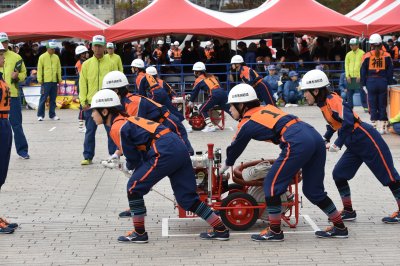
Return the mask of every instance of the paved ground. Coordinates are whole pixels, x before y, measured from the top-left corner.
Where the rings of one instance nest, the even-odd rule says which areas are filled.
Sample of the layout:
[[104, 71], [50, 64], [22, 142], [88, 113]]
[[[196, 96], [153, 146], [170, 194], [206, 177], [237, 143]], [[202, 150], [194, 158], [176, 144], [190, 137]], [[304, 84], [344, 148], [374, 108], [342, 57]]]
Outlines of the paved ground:
[[[29, 140], [31, 160], [20, 160], [13, 149], [8, 179], [0, 195], [1, 214], [20, 224], [21, 228], [12, 235], [0, 235], [0, 265], [16, 265], [20, 264], [35, 265], [111, 265], [115, 264], [132, 265], [219, 265], [223, 264], [236, 265], [318, 265], [337, 264], [360, 265], [400, 265], [398, 258], [400, 247], [399, 235], [400, 225], [385, 225], [380, 222], [381, 218], [395, 210], [396, 206], [389, 189], [382, 187], [365, 166], [361, 168], [356, 177], [351, 183], [354, 205], [358, 214], [357, 222], [348, 223], [351, 238], [343, 240], [314, 238], [313, 228], [324, 228], [329, 224], [323, 213], [303, 198], [300, 222], [296, 229], [285, 228], [285, 241], [281, 243], [257, 243], [249, 240], [250, 234], [261, 230], [266, 225], [260, 221], [248, 232], [232, 232], [230, 241], [225, 242], [200, 240], [196, 234], [208, 228], [206, 223], [200, 220], [179, 220], [171, 202], [153, 191], [145, 197], [148, 213], [146, 224], [151, 241], [146, 245], [120, 244], [115, 240], [131, 228], [131, 220], [118, 218], [118, 213], [127, 207], [125, 188], [127, 179], [117, 170], [104, 170], [98, 162], [106, 156], [106, 140], [104, 128], [99, 129], [97, 141], [97, 156], [93, 165], [84, 167], [80, 166], [84, 134], [78, 132], [77, 111], [61, 110], [57, 112], [62, 120], [37, 122], [35, 112], [26, 110], [24, 114], [24, 129]], [[195, 150], [206, 150], [206, 142], [213, 142], [224, 150], [235, 133], [229, 128], [221, 132], [207, 134], [196, 132], [189, 135]], [[276, 157], [278, 150], [276, 146], [267, 143], [251, 142], [239, 161]], [[312, 124], [322, 133], [326, 125], [319, 110], [315, 107], [285, 108]], [[332, 181], [331, 171], [340, 154], [331, 154], [327, 157], [325, 189], [341, 209], [339, 196]], [[395, 164], [399, 168], [400, 146], [399, 137], [386, 135], [385, 139], [391, 147]], [[172, 199], [172, 194], [167, 177], [155, 187], [158, 191]], [[227, 127], [235, 127], [236, 123], [229, 119]], [[365, 121], [368, 117], [357, 109]]]

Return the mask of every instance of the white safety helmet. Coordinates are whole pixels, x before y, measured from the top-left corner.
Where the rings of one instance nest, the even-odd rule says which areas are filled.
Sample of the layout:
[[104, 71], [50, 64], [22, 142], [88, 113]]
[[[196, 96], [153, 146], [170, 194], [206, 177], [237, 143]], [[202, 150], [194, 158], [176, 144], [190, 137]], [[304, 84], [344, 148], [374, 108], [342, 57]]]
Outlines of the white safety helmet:
[[204, 63], [202, 62], [196, 62], [193, 66], [192, 70], [195, 71], [206, 71], [206, 67]]
[[148, 74], [154, 76], [158, 74], [157, 70], [154, 66], [150, 66], [146, 68], [146, 74]]
[[232, 57], [231, 60], [231, 64], [239, 64], [244, 63], [243, 57], [240, 55], [236, 55]]
[[251, 85], [243, 83], [242, 83], [233, 87], [230, 91], [228, 97], [228, 102], [229, 104], [240, 103], [252, 102], [253, 101], [258, 100], [257, 94], [256, 93], [254, 89]]
[[176, 40], [173, 44], [176, 46], [179, 46], [181, 44], [177, 41]]
[[128, 79], [127, 78], [123, 72], [117, 71], [111, 71], [104, 76], [102, 84], [102, 89], [114, 89], [123, 87], [129, 85]]
[[316, 69], [307, 72], [303, 77], [301, 81], [301, 90], [317, 89], [320, 88], [328, 86], [330, 84], [329, 80], [327, 76], [323, 71]]
[[212, 42], [210, 41], [206, 41], [206, 46], [211, 46], [212, 44]]
[[382, 43], [382, 39], [380, 35], [375, 33], [376, 34], [372, 34], [369, 39], [369, 43], [372, 44], [380, 44]]
[[131, 64], [132, 67], [135, 67], [143, 69], [145, 68], [144, 65], [144, 61], [141, 59], [134, 59]]
[[164, 41], [162, 40], [158, 40], [157, 43], [159, 45], [163, 45], [164, 43]]
[[76, 47], [75, 50], [75, 54], [78, 55], [82, 54], [83, 53], [88, 52], [88, 50], [85, 46], [81, 45], [80, 45]]
[[100, 108], [108, 108], [120, 106], [121, 104], [120, 100], [117, 94], [117, 93], [112, 90], [99, 90], [93, 97], [91, 103], [91, 109]]

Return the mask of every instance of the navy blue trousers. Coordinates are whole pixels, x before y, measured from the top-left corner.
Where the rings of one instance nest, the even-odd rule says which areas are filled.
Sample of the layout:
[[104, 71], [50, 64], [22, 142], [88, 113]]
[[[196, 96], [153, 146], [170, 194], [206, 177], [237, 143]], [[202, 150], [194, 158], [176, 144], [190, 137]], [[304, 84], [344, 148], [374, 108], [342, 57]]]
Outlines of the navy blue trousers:
[[10, 123], [8, 119], [0, 118], [0, 172], [0, 189], [5, 182], [6, 180], [9, 164], [11, 152], [12, 142], [12, 132]]

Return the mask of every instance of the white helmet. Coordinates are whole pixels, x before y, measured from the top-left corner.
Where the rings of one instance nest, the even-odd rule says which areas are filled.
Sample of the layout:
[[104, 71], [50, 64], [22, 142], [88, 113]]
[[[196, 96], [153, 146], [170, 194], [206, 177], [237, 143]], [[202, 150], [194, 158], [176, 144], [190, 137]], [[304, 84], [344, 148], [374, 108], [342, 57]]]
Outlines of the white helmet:
[[93, 97], [91, 103], [91, 109], [100, 108], [108, 108], [120, 106], [121, 104], [120, 100], [117, 94], [117, 93], [112, 90], [99, 90]]
[[369, 39], [369, 43], [372, 44], [380, 44], [382, 43], [382, 39], [380, 35], [375, 33], [376, 34], [372, 34]]
[[104, 76], [102, 84], [102, 89], [111, 89], [120, 88], [129, 85], [128, 79], [127, 78], [124, 73], [123, 73], [119, 71], [111, 71]]
[[211, 41], [207, 41], [206, 44], [206, 46], [211, 46], [212, 44], [212, 42]]
[[76, 55], [79, 55], [83, 53], [88, 52], [88, 50], [85, 46], [81, 45], [80, 45], [76, 47], [75, 52]]
[[163, 40], [158, 40], [157, 43], [159, 45], [163, 45], [164, 44]]
[[177, 41], [176, 40], [173, 44], [176, 46], [179, 46], [181, 44]]
[[156, 68], [154, 66], [150, 66], [146, 68], [146, 74], [147, 74], [154, 76], [158, 74], [156, 73], [158, 73]]
[[143, 69], [145, 68], [144, 65], [144, 61], [141, 59], [134, 59], [131, 64], [132, 67], [135, 67]]
[[243, 83], [242, 83], [233, 87], [230, 91], [228, 97], [228, 102], [229, 104], [238, 103], [244, 103], [253, 101], [258, 100], [258, 99], [257, 95], [254, 89], [251, 85]]
[[301, 81], [301, 90], [317, 89], [320, 88], [328, 86], [330, 83], [328, 78], [324, 72], [320, 70], [316, 69], [307, 72], [303, 77]]
[[232, 57], [231, 60], [231, 64], [239, 64], [244, 63], [243, 57], [240, 55], [236, 55]]
[[202, 62], [196, 62], [193, 66], [192, 70], [195, 71], [206, 71], [206, 67], [204, 63]]

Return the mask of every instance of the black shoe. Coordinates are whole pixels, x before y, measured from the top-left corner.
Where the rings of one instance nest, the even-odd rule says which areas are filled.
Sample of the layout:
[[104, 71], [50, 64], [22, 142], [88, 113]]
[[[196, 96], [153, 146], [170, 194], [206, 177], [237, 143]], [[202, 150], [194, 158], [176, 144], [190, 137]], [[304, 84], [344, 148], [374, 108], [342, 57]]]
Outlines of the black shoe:
[[400, 223], [400, 211], [398, 211], [394, 213], [390, 216], [382, 218], [382, 222], [389, 224], [395, 224]]
[[200, 237], [201, 239], [214, 240], [212, 239], [223, 241], [229, 240], [229, 231], [230, 230], [226, 229], [223, 231], [219, 231], [215, 229], [212, 229], [206, 232], [200, 233]]
[[119, 217], [122, 218], [129, 218], [131, 217], [131, 213], [130, 209], [128, 209], [124, 211], [119, 213]]
[[2, 223], [6, 225], [6, 227], [14, 229], [18, 228], [18, 224], [16, 223], [12, 223], [8, 222], [5, 218], [1, 218], [0, 216], [0, 224]]
[[139, 234], [135, 231], [131, 231], [125, 236], [120, 236], [117, 240], [121, 243], [140, 243], [138, 244], [148, 243], [148, 236], [147, 232], [142, 233], [144, 234]]
[[260, 242], [266, 242], [268, 241], [273, 242], [277, 242], [284, 241], [284, 235], [282, 229], [281, 231], [277, 233], [273, 231], [268, 227], [259, 234], [255, 234], [251, 236], [251, 238], [253, 241]]
[[324, 231], [316, 231], [315, 234], [317, 237], [322, 238], [348, 238], [348, 232], [347, 227], [343, 229], [333, 226], [330, 227], [329, 227]]
[[357, 215], [355, 210], [351, 211], [343, 210], [341, 212], [341, 217], [343, 221], [352, 221], [356, 220]]

